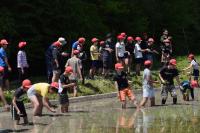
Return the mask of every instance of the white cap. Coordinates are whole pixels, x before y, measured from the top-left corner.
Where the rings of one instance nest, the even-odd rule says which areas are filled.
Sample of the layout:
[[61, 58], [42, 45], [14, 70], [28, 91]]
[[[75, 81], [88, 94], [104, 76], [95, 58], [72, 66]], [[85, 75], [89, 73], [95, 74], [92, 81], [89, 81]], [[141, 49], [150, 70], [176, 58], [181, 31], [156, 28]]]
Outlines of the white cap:
[[64, 45], [68, 42], [64, 39], [66, 38], [61, 37], [60, 36], [58, 40], [61, 44], [62, 42], [62, 45]]

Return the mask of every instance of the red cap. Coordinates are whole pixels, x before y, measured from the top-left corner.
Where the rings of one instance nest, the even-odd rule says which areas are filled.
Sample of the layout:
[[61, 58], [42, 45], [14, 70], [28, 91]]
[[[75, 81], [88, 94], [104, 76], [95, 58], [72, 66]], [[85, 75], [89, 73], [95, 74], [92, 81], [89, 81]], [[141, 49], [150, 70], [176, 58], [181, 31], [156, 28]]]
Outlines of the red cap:
[[199, 86], [197, 81], [196, 80], [192, 80], [190, 84], [192, 88], [195, 88]]
[[53, 45], [57, 47], [61, 47], [63, 45], [58, 41], [54, 42]]
[[74, 50], [73, 53], [75, 55], [77, 55], [81, 52], [78, 50]]
[[82, 44], [83, 43], [85, 42], [85, 38], [84, 37], [80, 37], [78, 40], [78, 42]]
[[163, 40], [164, 43], [170, 43], [170, 40], [168, 39]]
[[50, 86], [58, 89], [59, 87], [58, 82], [52, 82], [50, 85]]
[[148, 41], [149, 42], [154, 42], [154, 39], [153, 38], [149, 38]]
[[130, 37], [127, 37], [127, 41], [133, 41], [134, 40], [132, 36], [128, 36]]
[[21, 48], [25, 46], [26, 46], [27, 43], [25, 42], [19, 42], [18, 47]]
[[194, 59], [194, 55], [193, 54], [189, 54], [188, 58], [193, 59]]
[[117, 38], [119, 40], [121, 40], [125, 38], [121, 35], [118, 35]]
[[116, 63], [115, 65], [115, 69], [120, 69], [124, 68], [122, 64], [120, 63]]
[[104, 41], [100, 41], [100, 45], [104, 45], [106, 43]]
[[141, 37], [136, 37], [135, 40], [138, 41], [142, 41]]
[[92, 38], [91, 42], [93, 43], [98, 42], [98, 39], [96, 38]]
[[1, 45], [8, 45], [8, 43], [6, 39], [2, 39], [0, 42]]
[[29, 79], [25, 79], [24, 81], [23, 79], [22, 86], [26, 88], [30, 88], [32, 85], [31, 81]]
[[126, 37], [126, 33], [125, 32], [121, 32], [123, 33], [119, 34], [125, 38]]
[[72, 73], [73, 72], [73, 68], [71, 66], [67, 66], [65, 69], [65, 72], [68, 73]]
[[146, 60], [144, 63], [145, 66], [150, 65], [153, 63], [149, 60]]
[[176, 60], [175, 59], [171, 59], [169, 62], [169, 64], [176, 66], [177, 64]]
[[4, 71], [4, 67], [0, 66], [0, 72], [3, 72]]

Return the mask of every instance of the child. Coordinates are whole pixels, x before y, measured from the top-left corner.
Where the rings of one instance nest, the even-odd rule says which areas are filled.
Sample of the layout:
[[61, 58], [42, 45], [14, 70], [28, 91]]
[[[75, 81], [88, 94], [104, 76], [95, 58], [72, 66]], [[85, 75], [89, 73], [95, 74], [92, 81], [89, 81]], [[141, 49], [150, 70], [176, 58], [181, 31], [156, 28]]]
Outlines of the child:
[[59, 92], [58, 90], [59, 96], [59, 100], [61, 107], [61, 112], [64, 113], [68, 112], [69, 102], [67, 91], [67, 88], [70, 88], [75, 86], [77, 84], [75, 83], [70, 83], [69, 76], [71, 76], [73, 74], [73, 70], [71, 66], [67, 66], [64, 72], [60, 77], [59, 82]]
[[133, 102], [136, 107], [138, 107], [138, 105], [134, 95], [133, 92], [132, 92], [128, 82], [127, 75], [123, 70], [124, 67], [123, 66], [121, 63], [116, 63], [118, 64], [115, 64], [116, 75], [114, 76], [115, 86], [117, 90], [118, 88], [119, 94], [119, 98], [122, 104], [122, 107], [123, 109], [126, 108], [126, 96]]
[[185, 101], [189, 101], [189, 98], [188, 91], [190, 91], [192, 99], [193, 101], [194, 99], [194, 88], [198, 87], [198, 82], [196, 80], [192, 80], [190, 81], [183, 81], [181, 84], [180, 90], [181, 90], [183, 96], [183, 100]]
[[99, 50], [97, 45], [99, 40], [96, 38], [94, 38], [90, 41], [92, 42], [92, 46], [90, 48], [90, 52], [92, 64], [90, 71], [89, 70], [90, 79], [94, 79], [94, 74], [95, 76], [96, 71], [99, 67], [99, 54], [100, 56]]
[[37, 83], [33, 85], [28, 89], [27, 93], [28, 97], [33, 105], [33, 116], [41, 116], [42, 114], [43, 105], [44, 106], [50, 111], [54, 113], [57, 111], [53, 108], [52, 107], [51, 103], [49, 101], [48, 97], [48, 93], [52, 94], [53, 93], [58, 93], [58, 87], [59, 87], [57, 82], [52, 82], [51, 84], [45, 83]]
[[26, 48], [24, 47], [28, 44], [25, 42], [19, 42], [18, 49], [19, 47], [19, 50], [17, 56], [17, 64], [19, 75], [19, 81], [21, 82], [27, 78], [28, 78], [28, 71], [29, 65], [28, 65], [26, 53], [24, 49]]
[[158, 83], [158, 82], [153, 80], [152, 77], [151, 70], [150, 70], [152, 66], [152, 62], [150, 60], [146, 60], [144, 63], [144, 67], [145, 67], [143, 75], [143, 99], [140, 104], [140, 106], [145, 106], [146, 102], [147, 104], [148, 98], [149, 98], [151, 102], [150, 106], [154, 106], [155, 104], [155, 93], [153, 87], [153, 83]]
[[196, 62], [195, 58], [193, 54], [191, 54], [188, 56], [188, 60], [191, 62], [189, 66], [183, 69], [183, 71], [185, 71], [189, 69], [193, 68], [193, 72], [192, 75], [194, 78], [193, 79], [197, 81], [198, 81], [199, 73], [199, 65], [197, 61]]
[[117, 37], [118, 41], [116, 44], [115, 48], [116, 60], [118, 63], [122, 63], [124, 66], [125, 62], [125, 56], [124, 58], [125, 54], [126, 50], [125, 51], [125, 46], [124, 39], [125, 39], [122, 35], [118, 35]]
[[0, 100], [2, 100], [4, 107], [6, 111], [9, 111], [10, 108], [9, 105], [8, 105], [4, 95], [2, 87], [3, 83], [3, 77], [4, 67], [1, 67], [0, 65]]
[[24, 124], [28, 124], [28, 120], [25, 107], [24, 106], [23, 99], [24, 101], [23, 96], [23, 95], [27, 93], [26, 92], [31, 86], [31, 81], [27, 79], [26, 79], [22, 82], [22, 86], [17, 89], [16, 90], [14, 94], [14, 96], [12, 102], [12, 116], [13, 120], [16, 120], [16, 124], [19, 125], [20, 117], [23, 117], [24, 121]]

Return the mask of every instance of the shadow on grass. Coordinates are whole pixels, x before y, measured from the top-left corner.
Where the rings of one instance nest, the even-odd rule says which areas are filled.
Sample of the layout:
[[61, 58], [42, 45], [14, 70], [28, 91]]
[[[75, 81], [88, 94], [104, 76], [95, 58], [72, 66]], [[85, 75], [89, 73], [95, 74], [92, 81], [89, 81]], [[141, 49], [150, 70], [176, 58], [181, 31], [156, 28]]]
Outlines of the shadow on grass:
[[13, 129], [15, 130], [10, 129], [6, 129], [4, 130], [0, 130], [0, 133], [6, 133], [19, 132], [28, 132], [29, 129]]
[[99, 88], [98, 87], [94, 87], [91, 83], [88, 83], [84, 84], [84, 86], [94, 91], [95, 92], [100, 92]]

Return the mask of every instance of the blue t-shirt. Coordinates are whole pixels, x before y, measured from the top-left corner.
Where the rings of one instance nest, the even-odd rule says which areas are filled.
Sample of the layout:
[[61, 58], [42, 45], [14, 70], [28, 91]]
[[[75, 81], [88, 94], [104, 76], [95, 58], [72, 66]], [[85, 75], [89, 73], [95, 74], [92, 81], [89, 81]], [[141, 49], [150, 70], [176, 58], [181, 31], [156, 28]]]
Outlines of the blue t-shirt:
[[4, 57], [7, 57], [6, 51], [2, 48], [0, 48], [0, 66], [4, 67], [7, 66], [7, 65], [4, 59], [6, 58]]
[[77, 41], [73, 43], [72, 47], [75, 51], [76, 50], [82, 51], [82, 46], [77, 42], [79, 41]]

